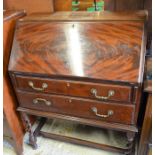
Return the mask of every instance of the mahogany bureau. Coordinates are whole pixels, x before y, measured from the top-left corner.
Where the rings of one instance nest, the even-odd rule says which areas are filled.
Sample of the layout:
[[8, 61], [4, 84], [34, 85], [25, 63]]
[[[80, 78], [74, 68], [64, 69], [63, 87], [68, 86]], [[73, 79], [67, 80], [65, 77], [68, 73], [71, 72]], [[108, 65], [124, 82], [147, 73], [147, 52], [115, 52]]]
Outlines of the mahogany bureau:
[[[138, 132], [137, 125], [137, 119], [140, 105], [141, 91], [143, 80], [145, 49], [145, 21], [148, 13], [142, 10], [137, 12], [96, 12], [92, 13], [82, 12], [59, 12], [52, 14], [33, 14], [18, 21], [16, 28], [10, 60], [9, 67], [9, 72], [19, 103], [17, 110], [21, 112], [22, 118], [26, 125], [30, 135], [30, 143], [35, 148], [37, 147], [36, 138], [38, 134], [55, 139], [64, 140], [74, 143], [115, 151], [126, 154], [132, 154], [132, 149], [135, 133]], [[53, 118], [74, 121], [82, 124], [104, 128], [121, 131], [127, 133], [127, 137], [129, 142], [126, 148], [122, 148], [112, 147], [78, 139], [69, 138], [64, 136], [54, 135], [39, 131], [45, 122], [45, 118]], [[33, 133], [28, 114], [42, 117], [40, 124]]]

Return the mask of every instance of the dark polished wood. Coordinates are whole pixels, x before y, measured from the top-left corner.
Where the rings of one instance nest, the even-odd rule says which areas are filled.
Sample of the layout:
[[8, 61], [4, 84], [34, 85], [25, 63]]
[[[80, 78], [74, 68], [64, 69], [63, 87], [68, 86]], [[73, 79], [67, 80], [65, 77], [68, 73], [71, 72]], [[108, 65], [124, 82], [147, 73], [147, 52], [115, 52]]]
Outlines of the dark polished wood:
[[[14, 32], [15, 28], [16, 21], [20, 18], [26, 15], [25, 11], [23, 10], [16, 11], [14, 10], [7, 11], [7, 10], [3, 12], [3, 100], [3, 110], [5, 118], [5, 120], [7, 123], [9, 128], [8, 130], [10, 131], [12, 140], [13, 140], [13, 145], [18, 155], [21, 155], [23, 148], [22, 149], [24, 132], [23, 128], [23, 124], [21, 120], [17, 111], [16, 112], [17, 105], [17, 101], [14, 94], [11, 82], [10, 83], [10, 78], [8, 74], [8, 66], [10, 55], [13, 39]], [[5, 129], [3, 132], [4, 132], [5, 135]]]
[[[132, 105], [125, 105], [114, 103], [109, 103], [89, 100], [83, 99], [81, 98], [65, 97], [57, 95], [48, 95], [37, 93], [18, 92], [17, 94], [19, 102], [21, 107], [34, 109], [36, 110], [52, 112], [66, 114], [79, 117], [94, 119], [98, 119], [104, 122], [104, 121], [120, 123], [128, 124], [132, 124], [135, 122], [133, 121], [134, 115], [134, 106]], [[108, 115], [108, 111], [113, 111], [113, 115], [106, 117], [108, 118], [103, 118], [96, 115], [92, 110], [93, 107], [97, 109], [97, 113], [101, 115]], [[36, 100], [38, 99], [37, 104], [33, 101]], [[47, 102], [50, 102], [50, 105], [47, 104]]]
[[65, 136], [61, 136], [56, 134], [48, 133], [41, 131], [40, 133], [43, 137], [50, 138], [57, 140], [63, 141], [67, 142], [66, 141], [74, 144], [78, 144], [82, 145], [81, 144], [85, 146], [92, 147], [90, 148], [94, 147], [93, 148], [101, 149], [109, 151], [110, 150], [112, 152], [117, 152], [123, 154], [121, 153], [125, 153], [128, 152], [128, 148], [125, 149], [123, 148], [116, 147], [103, 144], [99, 144], [97, 143], [84, 140], [83, 140], [76, 138], [69, 137]]
[[147, 49], [150, 49], [152, 44], [152, 0], [127, 0], [129, 1], [121, 0], [104, 0], [104, 9], [107, 11], [122, 11], [133, 10], [133, 11], [137, 10], [144, 9], [148, 11], [148, 15], [147, 28]]
[[12, 55], [17, 55], [12, 57], [9, 67], [9, 70], [28, 73], [29, 73], [66, 76], [79, 77], [86, 77], [94, 79], [102, 79], [114, 81], [131, 82], [138, 83], [142, 82], [142, 75], [143, 71], [142, 64], [140, 57], [145, 54], [140, 50], [141, 48], [143, 29], [143, 22], [126, 22], [100, 23], [78, 23], [74, 22], [70, 23], [58, 23], [44, 22], [39, 24], [36, 22], [27, 24], [26, 22], [21, 22], [17, 25], [21, 29], [17, 29], [15, 34], [16, 38], [13, 47], [12, 51]]
[[[134, 90], [133, 86], [124, 86], [116, 84], [104, 84], [98, 83], [86, 82], [66, 80], [62, 80], [47, 78], [41, 78], [29, 76], [24, 76], [16, 75], [16, 80], [17, 88], [24, 91], [28, 91], [39, 92], [50, 93], [66, 95], [73, 96], [81, 97], [85, 98], [98, 99], [92, 92], [92, 89], [96, 89], [97, 93], [97, 95], [102, 96], [108, 96], [109, 91], [114, 91], [114, 95], [104, 100], [109, 101], [118, 101], [123, 102], [123, 104], [128, 102], [132, 102], [133, 88]], [[40, 89], [45, 82], [47, 84], [47, 88], [46, 88], [43, 90], [38, 89], [39, 87]], [[33, 85], [32, 87], [29, 83], [30, 83], [30, 81]], [[98, 100], [102, 100], [104, 99], [100, 99]]]
[[38, 125], [35, 130], [33, 134], [34, 134], [35, 139], [38, 138], [36, 137], [40, 135], [40, 131], [46, 122], [47, 118], [42, 117], [40, 120]]
[[127, 155], [131, 155], [135, 154], [134, 148], [135, 149], [133, 146], [134, 146], [134, 142], [135, 134], [134, 132], [127, 132], [127, 138], [128, 140], [127, 147], [130, 148], [125, 154]]
[[[61, 119], [65, 119], [89, 125], [108, 128], [127, 132], [128, 141], [129, 141], [127, 154], [131, 154], [133, 145], [135, 132], [137, 132], [137, 119], [139, 112], [140, 103], [144, 69], [145, 49], [145, 21], [148, 14], [144, 11], [130, 12], [119, 13], [99, 12], [92, 13], [82, 12], [66, 12], [56, 13], [52, 15], [45, 14], [41, 15], [33, 15], [23, 19], [18, 22], [16, 30], [9, 67], [9, 71], [16, 93], [19, 103], [18, 111], [37, 116]], [[76, 142], [83, 144], [80, 140]], [[66, 137], [58, 138], [67, 139]], [[74, 143], [76, 140], [71, 139]]]
[[32, 145], [33, 148], [36, 149], [37, 149], [38, 146], [37, 145], [36, 139], [34, 133], [32, 129], [32, 127], [29, 117], [26, 113], [21, 113], [21, 118], [22, 116], [23, 121], [25, 124], [25, 131], [28, 132], [29, 132], [29, 144]]
[[72, 116], [71, 116], [60, 114], [49, 112], [45, 112], [31, 109], [19, 107], [18, 108], [17, 110], [23, 112], [37, 116], [46, 117], [52, 119], [52, 118], [57, 119], [67, 120], [71, 121], [75, 121], [75, 122], [88, 125], [93, 126], [104, 128], [115, 130], [126, 132], [130, 131], [133, 132], [138, 132], [138, 130], [136, 126], [134, 125], [128, 125], [116, 123], [102, 122], [101, 124], [101, 121], [97, 120], [92, 121], [92, 120], [85, 118], [80, 118]]

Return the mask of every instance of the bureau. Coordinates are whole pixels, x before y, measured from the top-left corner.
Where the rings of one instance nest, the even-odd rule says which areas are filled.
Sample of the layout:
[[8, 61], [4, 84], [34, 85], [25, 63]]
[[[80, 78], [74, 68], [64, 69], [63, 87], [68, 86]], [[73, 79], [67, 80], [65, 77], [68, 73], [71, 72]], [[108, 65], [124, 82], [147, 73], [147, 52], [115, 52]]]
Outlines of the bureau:
[[[147, 16], [147, 12], [143, 11], [135, 12], [95, 12], [91, 13], [83, 12], [59, 12], [52, 14], [32, 14], [22, 19], [17, 22], [9, 66], [9, 72], [19, 104], [17, 109], [21, 114], [27, 130], [30, 136], [29, 141], [31, 145], [35, 148], [37, 147], [36, 138], [38, 134], [48, 137], [61, 140], [66, 140], [70, 142], [115, 151], [126, 154], [132, 154], [132, 150], [135, 134], [138, 130], [137, 125], [137, 119], [140, 105], [141, 91], [143, 80], [145, 49], [145, 23]], [[61, 119], [73, 121], [83, 124], [125, 132], [128, 140], [128, 144], [126, 148], [118, 148], [106, 145], [102, 145], [98, 144], [62, 136], [45, 133], [40, 131], [46, 119], [45, 118]], [[33, 115], [42, 117], [39, 126], [33, 132], [28, 115]]]

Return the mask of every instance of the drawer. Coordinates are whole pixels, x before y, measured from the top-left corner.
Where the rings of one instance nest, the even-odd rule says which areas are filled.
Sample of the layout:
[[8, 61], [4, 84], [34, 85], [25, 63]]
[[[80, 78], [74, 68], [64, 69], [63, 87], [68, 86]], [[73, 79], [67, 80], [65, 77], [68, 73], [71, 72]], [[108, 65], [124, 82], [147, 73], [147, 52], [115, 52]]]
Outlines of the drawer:
[[50, 93], [65, 94], [67, 95], [68, 93], [67, 82], [60, 80], [56, 80], [45, 78], [34, 77], [20, 76], [16, 76], [16, 78], [17, 88], [22, 90], [29, 91], [39, 92], [46, 93]]
[[61, 94], [65, 95], [74, 96], [85, 98], [87, 98], [101, 100], [106, 101], [104, 100], [114, 101], [127, 102], [131, 102], [132, 100], [132, 87], [128, 86], [124, 86], [118, 85], [98, 83], [87, 82], [62, 80], [58, 80], [45, 78], [21, 76], [16, 76], [17, 86], [18, 88], [22, 90], [49, 93]]
[[134, 110], [134, 105], [129, 105], [114, 103], [109, 103], [91, 100], [87, 99], [83, 99], [57, 95], [50, 95], [38, 93], [29, 93], [21, 91], [17, 92], [21, 108], [22, 107], [23, 107], [37, 110], [42, 111], [59, 113], [74, 116], [92, 119], [98, 119], [102, 121], [115, 122], [115, 123], [132, 124], [133, 120]]

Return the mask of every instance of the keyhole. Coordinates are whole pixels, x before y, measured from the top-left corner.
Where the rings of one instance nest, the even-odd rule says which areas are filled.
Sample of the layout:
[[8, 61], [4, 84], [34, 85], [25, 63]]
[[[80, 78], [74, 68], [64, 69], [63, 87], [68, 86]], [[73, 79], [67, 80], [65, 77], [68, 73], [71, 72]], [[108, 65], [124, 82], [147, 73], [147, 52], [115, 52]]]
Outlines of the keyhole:
[[67, 87], [70, 87], [70, 83], [67, 83]]
[[72, 101], [73, 100], [69, 99], [69, 103], [72, 103]]

